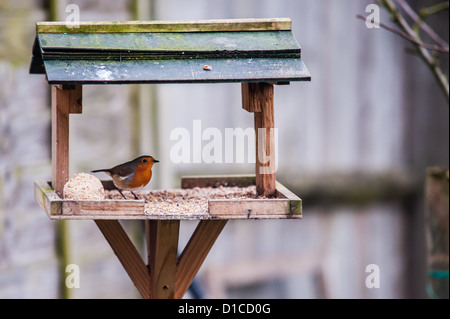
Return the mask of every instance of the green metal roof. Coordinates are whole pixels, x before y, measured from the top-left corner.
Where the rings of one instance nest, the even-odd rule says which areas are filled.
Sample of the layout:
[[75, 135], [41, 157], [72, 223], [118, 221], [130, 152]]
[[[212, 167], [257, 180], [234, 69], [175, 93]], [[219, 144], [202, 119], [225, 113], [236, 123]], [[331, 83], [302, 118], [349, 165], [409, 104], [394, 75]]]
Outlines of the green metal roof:
[[290, 19], [249, 19], [243, 20], [162, 21], [140, 22], [84, 22], [77, 27], [59, 23], [42, 22], [37, 24], [37, 34], [34, 46], [30, 73], [46, 73], [49, 84], [115, 84], [138, 83], [183, 83], [206, 82], [269, 82], [310, 80], [309, 72], [301, 59], [301, 50], [290, 29], [291, 24]]

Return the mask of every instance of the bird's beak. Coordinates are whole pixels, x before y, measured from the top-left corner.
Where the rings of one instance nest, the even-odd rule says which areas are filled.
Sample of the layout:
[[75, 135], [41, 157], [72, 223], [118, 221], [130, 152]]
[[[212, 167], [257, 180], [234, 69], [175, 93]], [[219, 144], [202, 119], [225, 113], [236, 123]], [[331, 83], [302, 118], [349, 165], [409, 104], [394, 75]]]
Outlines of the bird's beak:
[[157, 163], [161, 161], [155, 159], [154, 158], [153, 163]]

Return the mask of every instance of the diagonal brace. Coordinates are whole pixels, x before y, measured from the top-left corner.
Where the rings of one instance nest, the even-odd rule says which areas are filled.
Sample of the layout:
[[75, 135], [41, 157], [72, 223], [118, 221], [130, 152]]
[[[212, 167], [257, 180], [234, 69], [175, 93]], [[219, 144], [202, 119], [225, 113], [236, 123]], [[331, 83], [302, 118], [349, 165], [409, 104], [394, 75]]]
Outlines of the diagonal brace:
[[146, 221], [146, 237], [149, 268], [148, 268], [137, 250], [120, 224], [118, 220], [94, 220], [105, 237], [143, 298], [148, 299], [171, 299], [175, 298], [180, 299], [184, 296], [217, 238], [226, 224], [228, 220], [201, 220], [180, 256], [177, 258], [179, 230], [179, 220], [152, 220]]

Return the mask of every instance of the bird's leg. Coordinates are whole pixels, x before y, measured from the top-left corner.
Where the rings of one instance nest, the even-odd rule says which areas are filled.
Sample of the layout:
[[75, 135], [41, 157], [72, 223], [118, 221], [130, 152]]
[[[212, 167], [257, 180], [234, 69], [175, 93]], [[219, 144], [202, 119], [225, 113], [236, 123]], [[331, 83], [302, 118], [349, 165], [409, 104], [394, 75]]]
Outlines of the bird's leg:
[[130, 191], [134, 196], [136, 200], [140, 200], [139, 199], [135, 193], [131, 191]]
[[124, 199], [127, 199], [119, 188], [117, 188], [117, 189]]

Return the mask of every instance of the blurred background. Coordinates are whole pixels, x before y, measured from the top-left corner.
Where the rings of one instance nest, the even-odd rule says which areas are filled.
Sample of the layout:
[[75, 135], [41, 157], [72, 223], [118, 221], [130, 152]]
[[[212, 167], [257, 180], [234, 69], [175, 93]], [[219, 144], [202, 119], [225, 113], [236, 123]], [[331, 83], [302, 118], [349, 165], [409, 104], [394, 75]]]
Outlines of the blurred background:
[[[70, 221], [63, 232], [58, 222], [50, 221], [34, 200], [34, 180], [51, 180], [50, 109], [50, 88], [43, 75], [29, 75], [36, 21], [65, 20], [67, 3], [79, 5], [81, 21], [124, 20], [160, 20], [288, 17], [292, 19], [293, 33], [302, 48], [302, 57], [312, 76], [312, 81], [275, 87], [275, 123], [279, 130], [277, 179], [303, 199], [303, 220], [230, 221], [222, 232], [195, 280], [196, 290], [185, 297], [220, 298], [427, 298], [426, 233], [424, 210], [424, 187], [427, 166], [449, 167], [449, 107], [431, 72], [419, 57], [407, 50], [409, 42], [384, 29], [369, 29], [356, 15], [365, 14], [366, 6], [376, 0], [212, 0], [116, 0], [84, 0], [52, 1], [0, 0], [0, 298], [141, 298], [138, 292], [93, 221]], [[254, 164], [173, 164], [169, 152], [176, 141], [170, 141], [170, 131], [181, 126], [192, 132], [193, 120], [201, 120], [202, 128], [253, 128], [253, 115], [241, 109], [240, 84], [169, 85], [85, 86], [83, 90], [83, 114], [70, 117], [70, 174], [113, 166], [143, 154], [150, 154], [161, 161], [148, 188], [180, 188], [180, 175], [254, 173]], [[64, 284], [66, 274], [61, 271], [67, 263], [80, 266], [80, 289], [67, 289]], [[448, 9], [426, 21], [448, 43]], [[123, 223], [136, 245], [145, 252], [143, 222]], [[376, 264], [380, 271], [380, 288], [366, 288], [366, 266]], [[179, 247], [183, 248], [196, 226], [196, 221], [182, 221]], [[410, 0], [409, 4], [416, 10], [440, 1]], [[442, 68], [448, 77], [448, 53], [441, 55]], [[388, 12], [381, 8], [381, 20], [392, 27]], [[68, 245], [60, 245], [65, 237]]]

